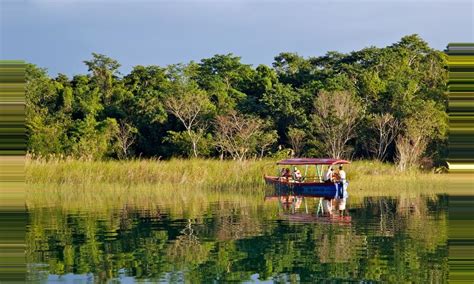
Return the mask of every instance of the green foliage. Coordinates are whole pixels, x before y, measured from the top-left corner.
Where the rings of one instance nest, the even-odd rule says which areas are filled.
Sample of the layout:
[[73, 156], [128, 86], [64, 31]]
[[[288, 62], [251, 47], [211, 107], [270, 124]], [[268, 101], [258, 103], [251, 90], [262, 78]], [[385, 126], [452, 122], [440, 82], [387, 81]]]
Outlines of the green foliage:
[[113, 144], [110, 142], [115, 134], [118, 130], [118, 126], [115, 119], [109, 118], [103, 121], [97, 122], [92, 116], [88, 116], [85, 120], [78, 121], [75, 125], [72, 131], [71, 140], [75, 143], [72, 145], [71, 152], [72, 156], [79, 157], [91, 160], [92, 159], [98, 159], [102, 158], [106, 155], [109, 155], [113, 153]]
[[245, 100], [246, 96], [243, 90], [250, 81], [254, 72], [250, 65], [241, 64], [240, 57], [230, 54], [225, 55], [216, 55], [208, 59], [202, 59], [197, 73], [196, 78], [201, 88], [205, 89], [210, 95], [211, 101], [215, 104], [219, 114], [224, 114], [232, 110], [240, 103]]
[[85, 65], [87, 66], [89, 71], [92, 72], [92, 78], [95, 84], [99, 89], [101, 93], [102, 98], [107, 102], [110, 98], [112, 89], [114, 84], [114, 76], [118, 75], [118, 69], [121, 65], [117, 61], [102, 54], [92, 53], [93, 58], [88, 61], [84, 61]]
[[171, 131], [168, 131], [168, 135], [164, 138], [164, 142], [170, 143], [170, 148], [177, 156], [186, 157], [192, 157], [194, 153], [193, 152], [193, 144], [191, 138], [197, 138], [197, 142], [196, 149], [200, 157], [207, 157], [211, 154], [214, 144], [214, 142], [211, 134], [209, 133], [206, 134], [200, 131], [196, 132], [192, 130], [190, 133], [184, 131], [180, 132]]
[[[136, 156], [157, 157], [187, 156], [190, 151], [185, 149], [185, 144], [192, 148], [193, 155], [213, 156], [220, 155], [211, 138], [219, 135], [215, 122], [217, 116], [237, 113], [262, 118], [267, 125], [259, 145], [266, 145], [261, 141], [275, 141], [283, 148], [291, 148], [288, 129], [300, 129], [307, 134], [300, 155], [315, 156], [327, 155], [327, 144], [334, 142], [325, 134], [338, 131], [341, 120], [334, 120], [330, 128], [321, 132], [315, 112], [314, 101], [322, 91], [333, 93], [351, 93], [361, 105], [358, 120], [367, 122], [375, 115], [385, 114], [393, 116], [398, 122], [411, 120], [426, 108], [430, 110], [434, 131], [428, 138], [426, 150], [422, 155], [433, 157], [441, 163], [446, 147], [446, 57], [443, 52], [431, 49], [417, 34], [402, 37], [398, 42], [383, 48], [371, 47], [345, 54], [333, 51], [322, 56], [306, 58], [294, 53], [281, 53], [275, 57], [273, 66], [260, 65], [255, 68], [241, 62], [241, 58], [232, 54], [218, 55], [195, 62], [165, 66], [135, 66], [130, 73], [123, 76], [119, 73], [120, 64], [115, 60], [104, 55], [93, 53], [91, 59], [84, 61], [90, 73], [86, 75], [76, 75], [71, 79], [62, 74], [50, 79], [45, 70], [32, 65], [27, 65], [26, 104], [26, 120], [29, 151], [42, 155], [59, 154], [97, 158], [118, 156], [111, 149], [115, 140], [111, 121], [128, 121], [137, 131], [129, 152]], [[360, 123], [354, 131], [358, 134], [344, 142], [342, 148], [353, 149], [352, 157], [375, 157], [366, 141], [370, 140], [376, 132], [372, 123]], [[185, 121], [170, 110], [168, 101], [183, 102], [189, 108], [202, 108], [196, 117]], [[384, 158], [390, 162], [396, 159], [396, 140], [388, 145]], [[271, 155], [273, 144], [258, 154]]]

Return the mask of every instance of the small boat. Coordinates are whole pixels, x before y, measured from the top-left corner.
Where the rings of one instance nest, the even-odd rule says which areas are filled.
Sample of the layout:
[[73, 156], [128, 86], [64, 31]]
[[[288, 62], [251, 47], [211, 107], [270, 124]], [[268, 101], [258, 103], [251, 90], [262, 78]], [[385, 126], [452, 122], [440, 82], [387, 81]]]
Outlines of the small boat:
[[[277, 192], [290, 192], [296, 195], [311, 197], [336, 198], [338, 193], [347, 190], [348, 183], [344, 182], [342, 185], [338, 182], [325, 181], [324, 176], [331, 165], [334, 169], [337, 165], [350, 164], [348, 160], [334, 159], [306, 158], [293, 158], [280, 161], [276, 163], [279, 167], [277, 176], [266, 176], [264, 177], [266, 184], [273, 186]], [[304, 168], [304, 173], [298, 173], [299, 169], [296, 167], [300, 167]], [[283, 174], [285, 169], [291, 171], [286, 176]]]

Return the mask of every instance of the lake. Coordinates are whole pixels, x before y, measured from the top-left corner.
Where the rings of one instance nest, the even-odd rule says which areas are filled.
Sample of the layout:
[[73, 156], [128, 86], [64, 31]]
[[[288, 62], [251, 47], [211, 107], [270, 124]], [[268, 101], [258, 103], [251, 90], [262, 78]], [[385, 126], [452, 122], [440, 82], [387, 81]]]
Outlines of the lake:
[[140, 282], [175, 282], [202, 283], [231, 281], [277, 283], [317, 282], [322, 280], [384, 282], [414, 282], [443, 283], [448, 281], [453, 246], [462, 223], [456, 222], [463, 213], [456, 204], [469, 204], [464, 209], [473, 206], [473, 196], [461, 197], [442, 194], [349, 198], [345, 218], [315, 216], [320, 199], [306, 198], [297, 204], [284, 204], [277, 198], [267, 198], [263, 195], [252, 196], [235, 194], [209, 198], [205, 204], [199, 200], [188, 202], [180, 199], [148, 202], [146, 206], [126, 204], [121, 207], [94, 210], [68, 209], [60, 206], [36, 207], [30, 209], [26, 237], [28, 272], [28, 279], [33, 281], [74, 283], [115, 282], [127, 283]]

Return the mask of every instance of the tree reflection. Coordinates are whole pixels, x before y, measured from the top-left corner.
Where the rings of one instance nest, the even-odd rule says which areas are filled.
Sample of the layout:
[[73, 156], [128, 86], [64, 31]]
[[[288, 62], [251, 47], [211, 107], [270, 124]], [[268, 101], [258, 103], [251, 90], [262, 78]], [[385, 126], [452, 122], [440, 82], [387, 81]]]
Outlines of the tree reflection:
[[[31, 212], [27, 238], [27, 261], [31, 264], [47, 264], [43, 266], [32, 265], [31, 277], [45, 277], [37, 271], [43, 270], [49, 274], [62, 275], [69, 273], [94, 275], [94, 281], [105, 282], [122, 274], [152, 281], [163, 279], [183, 279], [190, 282], [234, 281], [256, 279], [272, 279], [277, 282], [314, 282], [322, 279], [394, 282], [443, 282], [447, 276], [447, 233], [446, 204], [442, 198], [366, 198], [362, 204], [354, 204], [350, 212], [352, 219], [351, 223], [329, 222], [293, 222], [283, 218], [268, 203], [253, 207], [242, 204], [215, 204], [199, 215], [194, 215], [183, 212], [183, 218], [170, 217], [166, 207], [159, 207], [143, 210], [128, 206], [121, 210], [97, 215], [78, 212], [66, 212], [54, 209], [38, 209]], [[306, 214], [304, 206], [294, 209], [294, 215]], [[312, 203], [307, 206], [313, 210], [316, 204]]]
[[192, 222], [189, 218], [187, 224], [180, 232], [181, 233], [175, 240], [171, 242], [166, 251], [167, 256], [170, 262], [174, 264], [174, 265], [177, 270], [192, 269], [196, 267], [207, 259], [209, 258], [209, 253], [211, 248], [212, 248], [211, 244], [204, 244], [200, 242], [192, 227]]

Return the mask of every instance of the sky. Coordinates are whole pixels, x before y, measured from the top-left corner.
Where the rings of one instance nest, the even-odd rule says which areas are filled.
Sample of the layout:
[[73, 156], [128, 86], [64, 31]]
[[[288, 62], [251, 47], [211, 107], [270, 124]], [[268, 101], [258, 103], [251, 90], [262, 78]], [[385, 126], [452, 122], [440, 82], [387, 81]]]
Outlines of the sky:
[[90, 59], [92, 52], [101, 53], [118, 60], [122, 65], [120, 71], [126, 75], [134, 65], [165, 65], [183, 62], [196, 61], [218, 54], [232, 53], [242, 57], [242, 62], [256, 66], [260, 64], [272, 65], [273, 58], [281, 52], [296, 52], [304, 57], [324, 55], [328, 51], [348, 52], [370, 46], [383, 47], [397, 42], [405, 35], [417, 33], [434, 48], [444, 50], [448, 42], [474, 42], [474, 0], [462, 1], [423, 0], [419, 1], [393, 0], [366, 1], [362, 0], [345, 1], [273, 0], [223, 0], [219, 1], [179, 0], [136, 0], [0, 0], [0, 59], [21, 59], [47, 69], [52, 77], [61, 72], [70, 76], [88, 72], [83, 61]]

